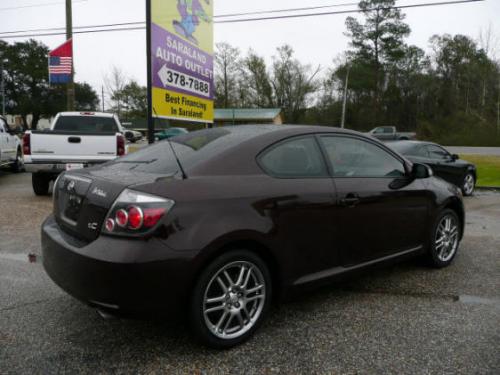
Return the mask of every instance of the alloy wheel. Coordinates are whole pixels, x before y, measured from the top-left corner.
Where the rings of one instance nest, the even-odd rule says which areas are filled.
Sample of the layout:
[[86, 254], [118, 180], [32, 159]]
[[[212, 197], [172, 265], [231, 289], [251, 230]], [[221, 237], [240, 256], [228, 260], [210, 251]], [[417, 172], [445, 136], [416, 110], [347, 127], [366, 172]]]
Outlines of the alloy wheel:
[[470, 174], [467, 174], [464, 180], [463, 191], [464, 191], [464, 195], [471, 195], [474, 189], [475, 183], [474, 176]]
[[438, 225], [435, 238], [435, 246], [437, 258], [442, 262], [448, 262], [454, 255], [457, 249], [459, 241], [459, 229], [457, 220], [452, 214], [443, 216]]
[[233, 339], [242, 336], [254, 326], [263, 312], [266, 296], [266, 283], [262, 271], [254, 264], [248, 261], [235, 261], [224, 266], [217, 271], [208, 284], [204, 293], [203, 312], [205, 323], [212, 334], [221, 339]]

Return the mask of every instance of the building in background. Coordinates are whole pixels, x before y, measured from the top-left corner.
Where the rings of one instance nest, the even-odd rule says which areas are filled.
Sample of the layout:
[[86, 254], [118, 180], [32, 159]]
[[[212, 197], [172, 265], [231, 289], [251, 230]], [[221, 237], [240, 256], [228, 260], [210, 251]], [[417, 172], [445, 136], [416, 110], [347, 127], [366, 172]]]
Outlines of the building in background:
[[215, 125], [218, 126], [239, 125], [250, 124], [283, 124], [284, 120], [281, 108], [259, 108], [255, 109], [251, 108], [242, 108], [240, 109], [215, 109]]
[[[214, 126], [226, 126], [252, 124], [275, 124], [279, 125], [284, 123], [283, 113], [280, 108], [259, 108], [257, 109], [245, 108], [243, 109], [215, 109], [215, 117]], [[180, 127], [185, 128], [190, 131], [198, 130], [207, 127], [207, 124], [186, 121], [170, 120], [155, 118], [154, 123], [155, 131], [159, 131], [164, 130], [170, 127]], [[121, 124], [128, 129], [139, 131], [145, 135], [147, 134], [147, 120], [144, 118], [139, 118], [135, 119], [130, 119], [126, 122]]]

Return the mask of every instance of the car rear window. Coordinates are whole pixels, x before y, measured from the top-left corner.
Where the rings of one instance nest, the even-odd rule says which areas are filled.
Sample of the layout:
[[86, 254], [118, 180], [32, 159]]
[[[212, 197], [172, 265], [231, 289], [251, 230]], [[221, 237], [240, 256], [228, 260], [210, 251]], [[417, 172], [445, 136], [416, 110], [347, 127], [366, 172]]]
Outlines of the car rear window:
[[113, 117], [87, 116], [60, 116], [57, 120], [54, 126], [54, 130], [59, 131], [63, 131], [85, 133], [115, 133], [119, 131], [116, 121]]
[[413, 144], [405, 142], [394, 142], [392, 143], [387, 143], [387, 147], [388, 146], [401, 154], [406, 155], [415, 155], [417, 152], [417, 147]]
[[185, 171], [199, 162], [206, 160], [236, 144], [237, 143], [233, 133], [224, 129], [212, 129], [210, 130], [203, 130], [170, 138], [170, 146], [168, 140], [162, 141], [121, 158], [107, 164], [114, 169], [137, 171], [148, 173], [155, 173], [168, 174], [175, 173], [179, 168], [171, 148], [173, 148]]

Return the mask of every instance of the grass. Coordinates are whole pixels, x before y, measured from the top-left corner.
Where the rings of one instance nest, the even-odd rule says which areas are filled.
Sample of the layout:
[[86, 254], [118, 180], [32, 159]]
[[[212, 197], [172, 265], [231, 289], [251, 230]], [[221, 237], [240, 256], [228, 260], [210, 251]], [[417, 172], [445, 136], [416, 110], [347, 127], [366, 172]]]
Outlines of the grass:
[[477, 186], [480, 187], [500, 187], [500, 156], [474, 155], [460, 155], [461, 159], [466, 160], [475, 164], [477, 168], [478, 177]]

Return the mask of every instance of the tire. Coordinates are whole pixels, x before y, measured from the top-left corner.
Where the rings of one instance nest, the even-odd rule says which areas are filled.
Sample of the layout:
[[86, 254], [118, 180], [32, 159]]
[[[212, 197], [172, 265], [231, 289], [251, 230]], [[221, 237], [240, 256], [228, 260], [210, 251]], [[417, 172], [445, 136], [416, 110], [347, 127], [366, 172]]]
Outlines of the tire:
[[469, 172], [468, 171], [464, 177], [461, 188], [462, 192], [464, 196], [470, 196], [473, 194], [475, 187], [476, 180], [473, 174]]
[[32, 173], [32, 185], [35, 195], [40, 196], [48, 195], [49, 189], [50, 178], [42, 174], [38, 173], [34, 173], [33, 175]]
[[[271, 277], [268, 267], [262, 259], [252, 252], [245, 250], [236, 250], [224, 254], [216, 259], [205, 268], [196, 282], [191, 299], [189, 315], [191, 328], [196, 338], [203, 344], [213, 348], [226, 349], [242, 343], [252, 336], [262, 323], [270, 307], [272, 292]], [[224, 270], [231, 280], [226, 277]]]
[[460, 244], [461, 230], [460, 220], [456, 212], [450, 209], [445, 209], [438, 215], [432, 230], [431, 240], [427, 257], [430, 265], [436, 268], [442, 268], [451, 264], [457, 253]]
[[24, 169], [24, 164], [21, 150], [19, 149], [18, 148], [16, 156], [16, 160], [14, 162], [11, 166], [11, 168], [12, 172], [17, 173], [22, 172]]

